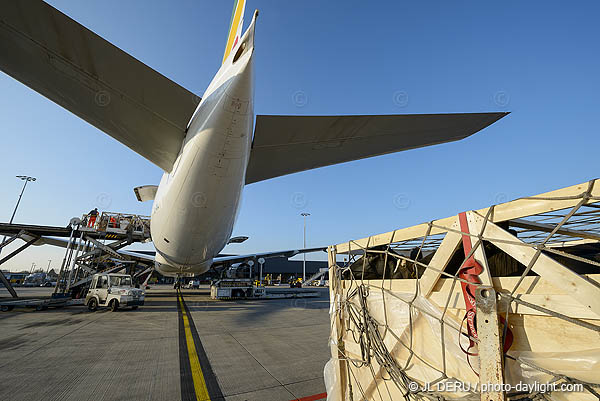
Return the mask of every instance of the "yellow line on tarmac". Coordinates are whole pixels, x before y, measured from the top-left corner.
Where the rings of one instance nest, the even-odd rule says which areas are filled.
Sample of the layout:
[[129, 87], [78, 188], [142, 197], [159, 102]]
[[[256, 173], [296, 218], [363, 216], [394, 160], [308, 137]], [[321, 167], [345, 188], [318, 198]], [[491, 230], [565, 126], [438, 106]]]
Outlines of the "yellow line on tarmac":
[[178, 292], [178, 297], [182, 313], [188, 354], [195, 392], [197, 401], [210, 401], [210, 398], [201, 367], [193, 339], [188, 317], [185, 309], [181, 295]]

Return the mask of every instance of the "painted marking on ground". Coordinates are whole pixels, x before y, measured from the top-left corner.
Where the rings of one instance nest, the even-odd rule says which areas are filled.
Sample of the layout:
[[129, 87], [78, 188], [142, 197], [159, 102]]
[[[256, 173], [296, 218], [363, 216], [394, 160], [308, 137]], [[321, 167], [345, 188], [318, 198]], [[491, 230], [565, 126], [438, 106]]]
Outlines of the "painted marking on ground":
[[301, 398], [293, 400], [291, 401], [313, 401], [322, 400], [327, 398], [327, 393], [321, 393], [319, 394], [318, 394]]
[[178, 290], [178, 312], [180, 317], [179, 332], [180, 363], [181, 375], [181, 391], [182, 401], [217, 401], [223, 399], [223, 395], [216, 379], [196, 330], [193, 320], [181, 293]]

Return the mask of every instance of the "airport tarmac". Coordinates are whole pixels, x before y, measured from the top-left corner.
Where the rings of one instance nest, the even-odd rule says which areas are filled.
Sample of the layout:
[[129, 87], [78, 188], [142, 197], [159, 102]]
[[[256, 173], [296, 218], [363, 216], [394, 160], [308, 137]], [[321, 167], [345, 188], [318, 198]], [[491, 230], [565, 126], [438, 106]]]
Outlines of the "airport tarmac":
[[[318, 288], [320, 298], [298, 299], [214, 301], [209, 298], [208, 288], [182, 291], [182, 301], [170, 286], [157, 286], [147, 291], [145, 305], [136, 311], [126, 310], [115, 312], [104, 310], [92, 313], [80, 305], [37, 312], [26, 308], [0, 313], [0, 400], [191, 400], [201, 399], [241, 401], [247, 400], [284, 401], [299, 399], [315, 401], [324, 398], [323, 368], [329, 357], [329, 297], [327, 288]], [[53, 289], [37, 288], [18, 288], [20, 296], [37, 296], [50, 293]], [[194, 369], [194, 361], [199, 361], [200, 368]], [[2, 288], [0, 296], [7, 296]]]

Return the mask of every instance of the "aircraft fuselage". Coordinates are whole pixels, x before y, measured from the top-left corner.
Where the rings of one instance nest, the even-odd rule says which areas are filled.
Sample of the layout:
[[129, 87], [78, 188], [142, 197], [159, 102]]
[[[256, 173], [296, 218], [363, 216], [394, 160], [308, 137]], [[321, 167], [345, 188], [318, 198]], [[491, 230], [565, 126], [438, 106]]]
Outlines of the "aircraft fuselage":
[[[162, 274], [201, 273], [209, 269], [213, 259], [224, 247], [230, 238], [239, 209], [251, 147], [254, 120], [253, 99], [253, 23], [241, 40], [240, 44], [222, 66], [207, 89], [189, 124], [186, 137], [172, 171], [163, 175], [152, 207], [151, 232], [156, 251], [156, 267]], [[234, 62], [235, 51], [244, 45], [242, 55]]]

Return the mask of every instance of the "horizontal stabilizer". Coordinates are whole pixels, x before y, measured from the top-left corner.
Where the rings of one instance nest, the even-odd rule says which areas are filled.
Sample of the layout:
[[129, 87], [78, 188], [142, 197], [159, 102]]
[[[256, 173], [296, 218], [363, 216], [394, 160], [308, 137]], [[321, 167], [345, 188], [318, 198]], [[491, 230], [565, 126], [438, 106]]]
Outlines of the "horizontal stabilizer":
[[200, 98], [131, 56], [44, 2], [39, 0], [0, 1], [0, 69], [21, 82], [108, 134], [166, 171], [170, 171], [181, 147], [187, 124], [199, 102]]
[[158, 189], [158, 186], [154, 185], [145, 185], [147, 186], [142, 186], [134, 188], [134, 192], [138, 201], [143, 202], [155, 199], [156, 193]]
[[328, 116], [279, 116], [257, 115], [254, 140], [246, 177], [247, 184], [297, 172], [359, 159], [463, 139], [481, 130], [508, 114], [502, 112], [489, 113], [390, 115]]

